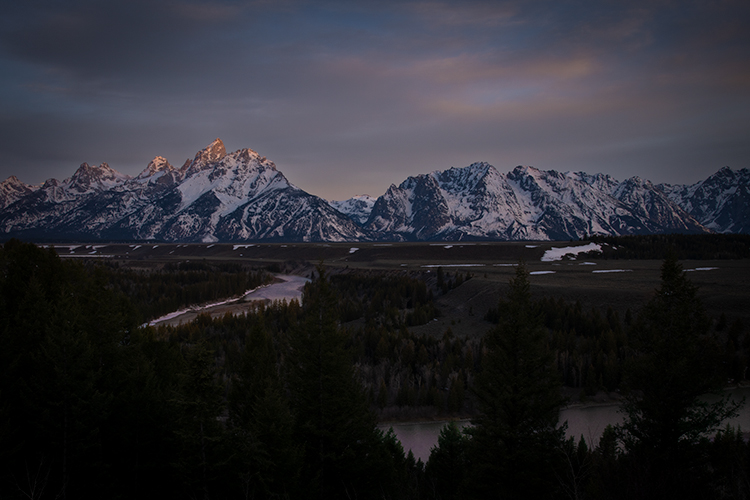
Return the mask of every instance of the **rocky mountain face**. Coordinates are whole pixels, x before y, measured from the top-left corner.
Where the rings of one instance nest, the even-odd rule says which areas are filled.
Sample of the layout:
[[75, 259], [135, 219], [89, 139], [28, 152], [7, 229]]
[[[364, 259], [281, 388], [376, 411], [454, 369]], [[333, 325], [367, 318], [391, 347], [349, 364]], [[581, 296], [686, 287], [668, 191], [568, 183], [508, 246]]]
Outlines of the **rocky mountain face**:
[[590, 234], [635, 234], [677, 232], [748, 232], [750, 227], [750, 173], [724, 168], [704, 181], [690, 186], [656, 185], [636, 177], [620, 182], [604, 174], [562, 173], [521, 166], [504, 175], [486, 162], [410, 177], [376, 199], [365, 195], [342, 201], [327, 202], [292, 185], [271, 161], [246, 148], [229, 154], [219, 138], [176, 169], [163, 157], [155, 157], [139, 175], [130, 179], [104, 164], [94, 167], [83, 163], [71, 177], [62, 181], [51, 179], [39, 186], [28, 186], [13, 176], [0, 184], [0, 235], [34, 239], [129, 240], [158, 240], [178, 242], [297, 241], [395, 241], [488, 239], [497, 240], [566, 240]]
[[658, 186], [667, 196], [707, 228], [720, 233], [750, 233], [750, 171], [746, 168], [734, 172], [730, 167], [725, 167], [704, 180], [692, 185], [675, 185], [663, 184]]
[[378, 238], [405, 240], [452, 240], [475, 239], [530, 240], [565, 240], [591, 234], [638, 234], [668, 232], [706, 232], [702, 225], [663, 192], [648, 181], [634, 178], [619, 182], [604, 174], [566, 173], [539, 170], [532, 167], [518, 167], [504, 175], [487, 163], [477, 163], [464, 168], [456, 168], [410, 177], [397, 187], [393, 185], [376, 202], [364, 227]]
[[292, 185], [271, 161], [246, 148], [229, 154], [218, 138], [178, 170], [161, 157], [157, 157], [135, 178], [123, 177], [104, 164], [98, 167], [82, 165], [71, 178], [61, 182], [53, 179], [36, 188], [28, 187], [26, 194], [18, 195], [20, 187], [9, 179], [2, 184], [2, 192], [10, 202], [0, 213], [0, 233], [37, 238], [193, 241], [207, 242], [256, 240], [260, 239], [294, 241], [340, 241], [361, 239], [366, 235], [358, 225], [322, 200]]
[[328, 203], [335, 209], [349, 217], [361, 226], [365, 224], [369, 217], [376, 200], [377, 199], [367, 195], [358, 195], [347, 200], [339, 201], [329, 201]]
[[26, 184], [22, 182], [15, 176], [11, 176], [0, 184], [0, 210], [3, 210], [16, 201], [31, 193], [35, 190], [35, 187]]

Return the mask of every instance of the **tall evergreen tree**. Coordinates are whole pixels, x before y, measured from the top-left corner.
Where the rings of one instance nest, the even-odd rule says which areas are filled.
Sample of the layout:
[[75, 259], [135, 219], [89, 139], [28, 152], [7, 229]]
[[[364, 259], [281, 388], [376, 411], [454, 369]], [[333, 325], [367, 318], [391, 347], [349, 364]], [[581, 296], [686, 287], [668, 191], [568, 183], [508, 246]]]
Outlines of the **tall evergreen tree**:
[[189, 348], [186, 355], [185, 367], [180, 388], [174, 400], [174, 404], [178, 410], [177, 435], [181, 449], [179, 459], [175, 465], [181, 475], [187, 494], [194, 498], [210, 499], [211, 493], [211, 486], [221, 474], [224, 456], [221, 451], [224, 435], [224, 427], [218, 422], [224, 407], [222, 389], [215, 377], [213, 353], [201, 340]]
[[425, 472], [426, 478], [434, 498], [444, 500], [461, 499], [464, 478], [467, 472], [466, 455], [467, 439], [454, 421], [450, 421], [440, 431], [437, 446], [432, 448]]
[[239, 464], [239, 472], [242, 490], [246, 497], [261, 498], [292, 498], [298, 495], [298, 476], [301, 465], [301, 453], [293, 437], [294, 420], [279, 372], [276, 353], [270, 334], [264, 327], [262, 316], [258, 316], [245, 340], [245, 348], [238, 378], [234, 381], [229, 399], [230, 419], [233, 427], [232, 431]]
[[120, 473], [111, 466], [110, 445], [121, 430], [112, 425], [115, 419], [114, 411], [123, 391], [122, 373], [135, 323], [126, 303], [108, 289], [100, 279], [77, 262], [64, 262], [53, 252], [11, 239], [0, 251], [0, 411], [4, 420], [0, 437], [0, 477], [0, 488], [16, 486], [23, 494], [36, 495], [40, 492], [39, 484], [19, 486], [20, 478], [27, 477], [28, 469], [37, 471], [36, 477], [44, 478], [44, 489], [49, 496], [81, 498], [107, 496], [113, 493], [114, 476]]
[[635, 323], [631, 336], [636, 355], [625, 377], [631, 391], [624, 404], [625, 420], [621, 427], [622, 440], [638, 479], [636, 494], [652, 498], [682, 494], [691, 497], [704, 494], [701, 462], [696, 453], [696, 445], [701, 437], [718, 428], [723, 420], [735, 414], [739, 405], [724, 397], [712, 403], [701, 397], [711, 393], [718, 394], [723, 387], [726, 376], [721, 363], [719, 342], [709, 331], [709, 320], [697, 295], [697, 287], [688, 279], [674, 254], [669, 254], [662, 265], [660, 287], [644, 308]]
[[295, 413], [297, 441], [304, 447], [304, 467], [301, 480], [310, 498], [366, 498], [380, 496], [384, 487], [378, 465], [374, 460], [382, 441], [362, 387], [355, 377], [351, 355], [346, 347], [347, 335], [338, 324], [337, 299], [323, 269], [318, 267], [318, 276], [306, 286], [303, 295], [303, 322], [291, 335], [290, 372], [290, 386], [293, 409]]
[[521, 263], [511, 281], [507, 299], [500, 302], [500, 322], [485, 338], [486, 351], [474, 390], [480, 413], [473, 421], [474, 427], [467, 431], [471, 437], [469, 452], [470, 486], [477, 498], [541, 498], [550, 494], [557, 486], [556, 469], [565, 430], [557, 427], [560, 408], [564, 401], [561, 395], [561, 380], [553, 365], [554, 359], [547, 346], [546, 333], [532, 302], [527, 268]]

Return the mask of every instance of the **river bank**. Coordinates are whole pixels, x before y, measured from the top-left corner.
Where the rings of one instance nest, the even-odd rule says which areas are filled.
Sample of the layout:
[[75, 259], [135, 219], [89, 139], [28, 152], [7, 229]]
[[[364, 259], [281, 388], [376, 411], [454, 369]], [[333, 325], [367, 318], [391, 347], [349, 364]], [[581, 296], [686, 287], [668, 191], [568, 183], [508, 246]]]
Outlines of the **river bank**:
[[[605, 428], [609, 425], [617, 425], [623, 422], [624, 416], [621, 412], [621, 398], [604, 400], [605, 395], [586, 401], [578, 401], [561, 409], [559, 420], [560, 425], [566, 424], [566, 437], [573, 437], [577, 442], [582, 436], [592, 448], [597, 445]], [[378, 427], [386, 432], [391, 427], [407, 453], [410, 449], [415, 457], [425, 462], [429, 459], [430, 451], [437, 443], [440, 431], [450, 421], [455, 421], [461, 429], [471, 425], [471, 417], [462, 417], [435, 419], [431, 420], [423, 419], [416, 421], [380, 421]], [[750, 430], [750, 405], [744, 404], [737, 416], [722, 423], [722, 428], [728, 424], [735, 428]], [[750, 399], [750, 386], [734, 386], [726, 389], [724, 393], [737, 401]], [[710, 396], [709, 401], [717, 396]]]
[[172, 326], [193, 321], [200, 314], [208, 314], [214, 318], [223, 316], [228, 313], [235, 315], [244, 313], [255, 308], [259, 302], [269, 303], [284, 300], [288, 301], [295, 300], [301, 301], [303, 287], [309, 280], [303, 277], [294, 275], [276, 274], [272, 283], [247, 291], [241, 296], [231, 298], [215, 303], [191, 306], [182, 310], [173, 312], [149, 322], [150, 326], [168, 325]]

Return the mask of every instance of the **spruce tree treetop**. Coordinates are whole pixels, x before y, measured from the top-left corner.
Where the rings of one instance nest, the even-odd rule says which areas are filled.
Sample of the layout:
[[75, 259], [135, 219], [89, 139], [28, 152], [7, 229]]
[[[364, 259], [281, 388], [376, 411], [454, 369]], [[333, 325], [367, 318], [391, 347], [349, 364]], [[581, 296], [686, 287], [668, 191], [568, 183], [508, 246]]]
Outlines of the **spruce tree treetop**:
[[317, 497], [326, 499], [355, 497], [366, 498], [382, 490], [380, 469], [375, 460], [382, 438], [376, 427], [376, 419], [370, 409], [364, 390], [355, 376], [352, 356], [347, 347], [348, 333], [339, 326], [338, 299], [323, 269], [319, 266], [316, 278], [306, 285], [303, 294], [303, 318], [298, 328], [292, 332], [290, 340], [291, 351], [289, 356], [291, 405], [296, 417], [295, 435], [298, 442], [302, 444], [305, 464], [301, 479], [309, 498]]
[[557, 427], [560, 408], [564, 402], [561, 392], [561, 379], [554, 366], [554, 358], [547, 345], [547, 334], [542, 324], [542, 319], [532, 302], [527, 268], [521, 263], [511, 281], [507, 299], [500, 302], [500, 323], [486, 335], [486, 353], [474, 390], [481, 414], [473, 420], [474, 427], [467, 431], [471, 436], [470, 451], [470, 464], [475, 492], [480, 497], [501, 492], [509, 498], [535, 497], [549, 494], [555, 487], [554, 461], [562, 443], [563, 429]]
[[664, 262], [661, 271], [661, 284], [634, 323], [630, 336], [635, 355], [626, 374], [626, 383], [631, 391], [626, 398], [623, 408], [625, 420], [619, 429], [626, 451], [648, 471], [652, 488], [676, 488], [678, 484], [687, 484], [696, 477], [690, 470], [694, 464], [690, 457], [700, 438], [717, 429], [722, 421], [733, 416], [740, 405], [725, 398], [710, 402], [704, 397], [708, 394], [719, 394], [723, 388], [726, 377], [720, 358], [719, 343], [709, 329], [710, 323], [697, 294], [697, 288], [687, 277], [674, 254], [669, 254]]
[[633, 391], [626, 400], [625, 412], [627, 417], [624, 427], [628, 437], [655, 449], [675, 449], [680, 441], [695, 442], [701, 435], [713, 430], [737, 408], [726, 401], [709, 404], [699, 398], [704, 395], [718, 392], [723, 388], [725, 377], [721, 366], [719, 345], [716, 339], [709, 331], [710, 322], [697, 295], [697, 288], [687, 277], [674, 255], [669, 255], [662, 264], [661, 285], [638, 318], [631, 334], [636, 356], [625, 379]]

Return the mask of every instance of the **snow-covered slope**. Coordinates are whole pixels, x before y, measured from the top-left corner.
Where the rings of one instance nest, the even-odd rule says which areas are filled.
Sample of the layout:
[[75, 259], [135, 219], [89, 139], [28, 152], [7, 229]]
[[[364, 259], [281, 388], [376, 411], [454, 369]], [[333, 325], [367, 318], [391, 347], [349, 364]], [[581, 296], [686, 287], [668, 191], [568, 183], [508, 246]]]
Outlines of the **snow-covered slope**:
[[22, 182], [15, 176], [11, 176], [0, 184], [0, 210], [4, 209], [8, 206], [39, 188], [39, 186], [34, 186], [28, 185]]
[[692, 185], [673, 185], [665, 184], [659, 185], [660, 189], [667, 194], [669, 198], [709, 229], [722, 233], [750, 233], [750, 172], [747, 168], [735, 171], [728, 167], [724, 167], [706, 179]]
[[309, 194], [289, 183], [273, 163], [248, 148], [227, 155], [223, 142], [217, 139], [177, 171], [163, 157], [157, 157], [136, 177], [131, 179], [116, 172], [107, 166], [93, 167], [83, 164], [71, 179], [60, 182], [52, 178], [39, 189], [15, 200], [0, 216], [0, 230], [8, 234], [29, 235], [35, 237], [76, 237], [114, 239], [159, 239], [169, 241], [241, 241], [259, 239], [314, 241], [336, 241], [361, 239], [365, 234], [352, 220], [334, 209], [321, 199]]
[[360, 225], [364, 225], [368, 219], [375, 203], [376, 199], [368, 195], [358, 195], [349, 199], [341, 201], [330, 201], [328, 202], [333, 208], [346, 215]]
[[634, 178], [621, 183], [608, 176], [538, 170], [532, 167], [518, 167], [504, 176], [488, 163], [476, 163], [464, 168], [455, 168], [407, 178], [399, 187], [393, 185], [376, 202], [365, 228], [381, 239], [426, 240], [451, 239], [522, 239], [559, 240], [582, 237], [587, 234], [633, 234], [674, 231], [687, 232], [704, 232], [704, 228], [650, 183]]

